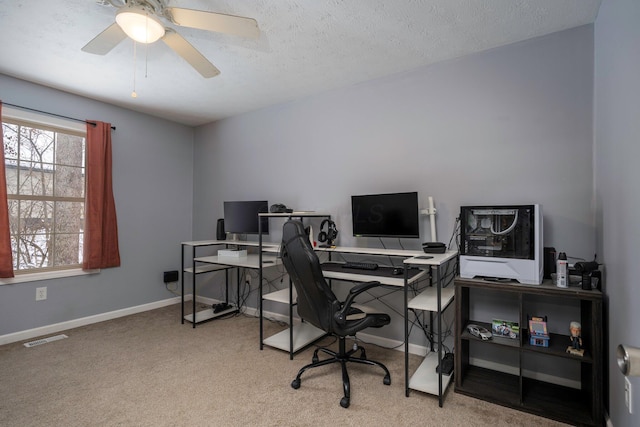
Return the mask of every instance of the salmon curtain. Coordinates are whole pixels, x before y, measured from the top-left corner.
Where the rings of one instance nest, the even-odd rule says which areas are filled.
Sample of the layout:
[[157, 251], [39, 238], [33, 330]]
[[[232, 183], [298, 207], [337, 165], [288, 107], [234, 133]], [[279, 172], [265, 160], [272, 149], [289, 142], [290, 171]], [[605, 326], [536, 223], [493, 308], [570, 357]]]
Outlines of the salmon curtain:
[[120, 266], [120, 261], [116, 212], [112, 188], [111, 124], [102, 122], [87, 122], [87, 140], [86, 144], [87, 160], [86, 171], [87, 175], [85, 213], [85, 222], [83, 256], [83, 270], [99, 269]]
[[[12, 256], [8, 208], [7, 193], [7, 188], [5, 170], [4, 148], [2, 127], [0, 126], [0, 278], [10, 278], [14, 277]], [[0, 125], [2, 120], [2, 102], [0, 102]]]

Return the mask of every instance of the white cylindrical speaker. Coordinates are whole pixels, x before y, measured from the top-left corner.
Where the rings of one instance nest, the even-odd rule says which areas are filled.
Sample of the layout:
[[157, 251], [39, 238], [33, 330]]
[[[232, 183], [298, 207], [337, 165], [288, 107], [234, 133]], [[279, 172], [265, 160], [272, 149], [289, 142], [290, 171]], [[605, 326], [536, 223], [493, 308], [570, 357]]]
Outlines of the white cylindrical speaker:
[[429, 196], [428, 198], [429, 208], [430, 222], [431, 232], [431, 236], [432, 242], [436, 242], [437, 240], [436, 234], [435, 211], [433, 200], [433, 197]]
[[632, 347], [626, 345], [620, 344], [617, 348], [617, 360], [618, 366], [622, 373], [626, 376], [640, 376], [640, 348]]

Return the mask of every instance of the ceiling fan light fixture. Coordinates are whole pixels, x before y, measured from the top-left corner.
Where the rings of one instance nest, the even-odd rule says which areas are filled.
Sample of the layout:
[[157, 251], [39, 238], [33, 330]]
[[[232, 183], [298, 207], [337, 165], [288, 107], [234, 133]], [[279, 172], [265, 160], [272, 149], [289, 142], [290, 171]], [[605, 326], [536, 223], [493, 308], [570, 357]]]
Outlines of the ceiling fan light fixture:
[[155, 42], [165, 35], [165, 29], [161, 22], [156, 18], [148, 13], [144, 8], [136, 7], [126, 7], [118, 11], [116, 17], [116, 22], [129, 37], [138, 42], [147, 44]]

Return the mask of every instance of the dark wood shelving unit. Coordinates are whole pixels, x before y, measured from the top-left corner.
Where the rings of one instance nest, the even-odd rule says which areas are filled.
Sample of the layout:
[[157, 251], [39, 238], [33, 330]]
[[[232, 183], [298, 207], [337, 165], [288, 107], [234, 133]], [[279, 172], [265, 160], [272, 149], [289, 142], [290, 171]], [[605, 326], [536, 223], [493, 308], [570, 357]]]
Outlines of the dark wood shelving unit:
[[[515, 283], [493, 282], [477, 279], [466, 279], [456, 278], [455, 283], [456, 327], [455, 391], [460, 393], [505, 406], [575, 425], [599, 426], [604, 424], [603, 411], [603, 297], [600, 291], [575, 288], [559, 288], [548, 282], [538, 285], [523, 285]], [[584, 353], [582, 357], [567, 353], [566, 349], [570, 341], [569, 335], [550, 333], [549, 347], [532, 346], [529, 342], [526, 311], [531, 301], [547, 301], [561, 307], [564, 302], [578, 307], [582, 331]], [[491, 330], [491, 318], [473, 319], [469, 315], [484, 317], [473, 302], [474, 296], [482, 294], [479, 304], [487, 303], [493, 295], [501, 297], [508, 293], [519, 315], [520, 333], [517, 339], [494, 337], [489, 340], [483, 340], [470, 334], [466, 329], [468, 324], [476, 324]], [[531, 356], [541, 359], [550, 366], [561, 361], [569, 365], [576, 364], [580, 375], [578, 388], [567, 386], [532, 378], [523, 371], [532, 369], [524, 361]], [[509, 361], [516, 361], [516, 366], [505, 367], [505, 371], [476, 366], [472, 354], [474, 350], [492, 350], [498, 347], [500, 354], [509, 356]], [[498, 361], [489, 360], [486, 366], [495, 366]], [[553, 316], [549, 316], [549, 325], [553, 324]], [[488, 351], [484, 356], [490, 358], [492, 353]]]

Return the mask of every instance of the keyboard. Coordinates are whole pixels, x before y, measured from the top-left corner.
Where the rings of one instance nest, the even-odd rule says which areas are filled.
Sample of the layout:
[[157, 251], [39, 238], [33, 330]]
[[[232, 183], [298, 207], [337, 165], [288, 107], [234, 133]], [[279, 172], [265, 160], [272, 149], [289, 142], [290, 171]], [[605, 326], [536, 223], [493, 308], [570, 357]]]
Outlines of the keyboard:
[[348, 262], [344, 264], [343, 263], [342, 268], [354, 269], [365, 270], [375, 270], [378, 268], [378, 264], [374, 263], [366, 262]]

